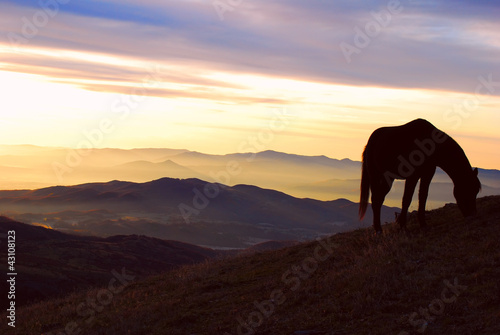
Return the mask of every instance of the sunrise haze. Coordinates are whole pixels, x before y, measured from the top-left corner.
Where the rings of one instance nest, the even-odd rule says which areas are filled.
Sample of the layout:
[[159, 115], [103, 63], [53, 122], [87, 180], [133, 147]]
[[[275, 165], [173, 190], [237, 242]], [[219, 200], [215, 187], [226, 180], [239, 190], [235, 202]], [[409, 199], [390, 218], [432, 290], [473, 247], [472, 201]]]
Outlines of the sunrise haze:
[[497, 2], [452, 1], [376, 1], [369, 4], [353, 1], [264, 1], [256, 0], [230, 1], [52, 1], [1, 1], [0, 78], [2, 97], [0, 143], [80, 148], [177, 148], [216, 154], [271, 150], [304, 155], [325, 155], [333, 158], [358, 160], [371, 132], [381, 126], [402, 124], [419, 117], [426, 119], [455, 138], [463, 147], [473, 166], [492, 169], [500, 168], [499, 144], [500, 68], [499, 7]]

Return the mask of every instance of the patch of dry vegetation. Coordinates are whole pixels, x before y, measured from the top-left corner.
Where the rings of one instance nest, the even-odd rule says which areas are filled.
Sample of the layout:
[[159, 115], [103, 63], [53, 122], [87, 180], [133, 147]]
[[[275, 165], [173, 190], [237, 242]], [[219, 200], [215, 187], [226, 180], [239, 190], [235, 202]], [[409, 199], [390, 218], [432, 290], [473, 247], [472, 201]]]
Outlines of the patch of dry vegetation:
[[371, 229], [359, 230], [279, 250], [186, 266], [165, 274], [138, 281], [133, 281], [121, 292], [114, 294], [106, 305], [98, 304], [94, 314], [84, 314], [78, 306], [99, 295], [98, 289], [73, 294], [64, 298], [28, 306], [18, 311], [16, 330], [8, 329], [3, 323], [0, 329], [5, 334], [223, 334], [291, 334], [299, 330], [317, 330], [329, 334], [500, 334], [500, 251], [498, 242], [500, 237], [500, 196], [478, 199], [478, 209], [482, 215], [473, 222], [465, 222], [454, 205], [429, 212], [428, 221], [432, 229], [426, 232], [420, 232], [415, 219], [409, 219], [410, 235], [402, 234], [395, 225], [385, 225], [383, 237], [375, 237]]

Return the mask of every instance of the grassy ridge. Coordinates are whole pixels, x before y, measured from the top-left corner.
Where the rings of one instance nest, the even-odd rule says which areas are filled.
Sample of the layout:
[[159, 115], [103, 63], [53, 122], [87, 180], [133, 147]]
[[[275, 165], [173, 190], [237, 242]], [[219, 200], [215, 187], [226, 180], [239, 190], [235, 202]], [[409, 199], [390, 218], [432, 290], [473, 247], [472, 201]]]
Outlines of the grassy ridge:
[[0, 327], [1, 334], [232, 334], [290, 334], [302, 330], [315, 330], [322, 334], [500, 334], [500, 248], [500, 196], [478, 199], [479, 219], [466, 223], [455, 206], [449, 205], [429, 213], [428, 221], [432, 228], [429, 232], [420, 232], [414, 219], [409, 222], [410, 235], [399, 233], [395, 225], [385, 225], [383, 237], [376, 238], [371, 229], [364, 229], [278, 250], [188, 266], [140, 281], [129, 280], [119, 291], [106, 288], [76, 293], [63, 298], [29, 306], [18, 310], [15, 330], [6, 326], [5, 318]]
[[[15, 251], [16, 259], [15, 269], [19, 279], [16, 283], [16, 306], [20, 307], [38, 301], [64, 296], [73, 291], [79, 291], [108, 284], [113, 275], [112, 271], [121, 271], [121, 268], [126, 268], [128, 273], [135, 273], [137, 280], [175, 268], [185, 264], [192, 264], [220, 256], [222, 252], [176, 241], [170, 241], [137, 235], [115, 236], [106, 238], [69, 235], [55, 230], [29, 225], [0, 216], [0, 237], [14, 230], [16, 237]], [[0, 265], [7, 265], [7, 247], [0, 238]], [[1, 281], [0, 292], [9, 292], [7, 281]], [[1, 299], [0, 309], [7, 308], [9, 303], [6, 299]]]

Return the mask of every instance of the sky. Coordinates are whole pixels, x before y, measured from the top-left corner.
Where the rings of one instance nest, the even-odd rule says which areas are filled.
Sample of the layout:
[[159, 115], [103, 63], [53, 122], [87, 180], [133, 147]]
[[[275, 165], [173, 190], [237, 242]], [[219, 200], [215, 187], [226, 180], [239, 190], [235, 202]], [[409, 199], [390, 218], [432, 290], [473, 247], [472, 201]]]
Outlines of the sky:
[[473, 166], [500, 169], [500, 33], [500, 4], [496, 1], [459, 1], [393, 0], [386, 1], [266, 0], [110, 0], [88, 1], [64, 0], [16, 1], [0, 0], [0, 84], [2, 88], [0, 144], [33, 144], [42, 146], [139, 148], [146, 147], [179, 148], [217, 154], [266, 150], [358, 160], [371, 132], [378, 127], [403, 124], [416, 118], [425, 118], [450, 135], [463, 147]]

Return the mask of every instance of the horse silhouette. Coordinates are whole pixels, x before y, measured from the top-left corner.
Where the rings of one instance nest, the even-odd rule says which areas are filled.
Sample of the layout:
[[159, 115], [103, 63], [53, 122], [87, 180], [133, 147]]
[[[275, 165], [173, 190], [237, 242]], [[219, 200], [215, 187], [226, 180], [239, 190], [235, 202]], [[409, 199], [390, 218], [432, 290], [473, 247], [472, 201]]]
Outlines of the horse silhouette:
[[370, 190], [373, 215], [373, 226], [377, 234], [382, 232], [380, 217], [381, 207], [387, 194], [390, 190], [395, 179], [406, 179], [402, 204], [402, 211], [398, 218], [398, 222], [402, 229], [406, 229], [407, 212], [410, 205], [417, 182], [420, 178], [418, 218], [421, 227], [426, 228], [425, 215], [425, 207], [430, 183], [438, 166], [449, 175], [454, 184], [454, 196], [460, 210], [465, 217], [476, 215], [476, 197], [481, 187], [478, 177], [477, 167], [473, 170], [463, 150], [456, 141], [424, 119], [417, 119], [403, 125], [391, 127], [383, 127], [375, 130], [370, 137], [364, 150], [363, 155], [359, 216], [361, 221], [364, 217], [367, 207]]

